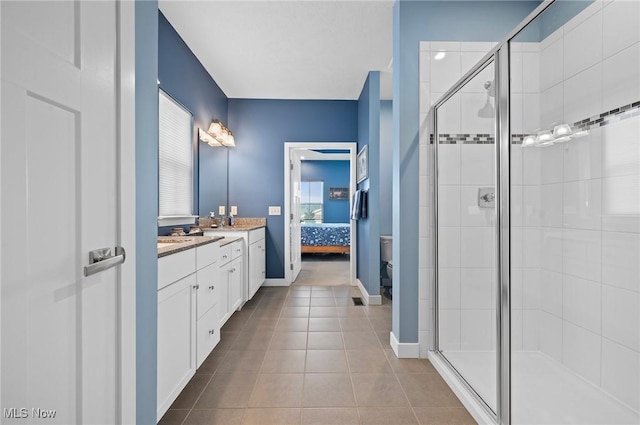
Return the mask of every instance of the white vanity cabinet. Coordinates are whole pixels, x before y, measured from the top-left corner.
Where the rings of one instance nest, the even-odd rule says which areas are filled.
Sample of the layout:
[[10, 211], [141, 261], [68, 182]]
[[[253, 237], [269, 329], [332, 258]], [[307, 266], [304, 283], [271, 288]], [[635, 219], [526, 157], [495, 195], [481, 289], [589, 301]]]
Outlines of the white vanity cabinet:
[[242, 238], [220, 247], [219, 262], [219, 272], [221, 287], [219, 305], [219, 326], [222, 327], [235, 311], [243, 305], [243, 274], [244, 250]]
[[160, 420], [203, 362], [220, 340], [219, 323], [219, 299], [223, 285], [218, 264], [220, 247], [217, 241], [164, 256], [158, 259], [158, 283], [157, 372], [157, 419]]
[[213, 231], [205, 231], [205, 236], [213, 236], [218, 235], [227, 238], [237, 237], [242, 238], [242, 244], [244, 251], [245, 260], [242, 268], [243, 272], [242, 283], [242, 304], [253, 297], [266, 278], [266, 258], [265, 227], [260, 227], [249, 230], [244, 230], [236, 228], [235, 230], [225, 230], [221, 229]]
[[196, 328], [197, 332], [196, 345], [196, 366], [200, 366], [220, 340], [219, 323], [218, 319], [219, 315], [218, 311], [219, 295], [221, 283], [221, 278], [219, 272], [219, 267], [217, 263], [219, 255], [219, 243], [213, 243], [196, 247], [196, 277], [197, 321]]
[[157, 419], [161, 418], [195, 373], [196, 369], [196, 277], [195, 273], [196, 263], [196, 254], [194, 248], [158, 259], [158, 289], [157, 366]]

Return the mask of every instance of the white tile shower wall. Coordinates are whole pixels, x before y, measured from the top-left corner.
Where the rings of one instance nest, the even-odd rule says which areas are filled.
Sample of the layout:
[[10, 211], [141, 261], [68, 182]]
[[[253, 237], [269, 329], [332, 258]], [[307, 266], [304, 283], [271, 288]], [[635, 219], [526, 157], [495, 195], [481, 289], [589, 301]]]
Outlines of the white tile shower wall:
[[[524, 148], [513, 146], [514, 186], [520, 182], [524, 185], [512, 208], [522, 214], [515, 222], [524, 225], [521, 243], [514, 228], [513, 254], [526, 269], [523, 274], [535, 280], [538, 269], [539, 285], [524, 279], [522, 284], [524, 315], [513, 323], [524, 333], [513, 340], [522, 341], [523, 349], [539, 349], [636, 410], [640, 410], [639, 368], [640, 360], [640, 177], [640, 116], [624, 118], [602, 115], [603, 126], [591, 125], [589, 136], [545, 148]], [[537, 128], [523, 130], [526, 135], [544, 128], [550, 130], [559, 122], [574, 123], [640, 101], [640, 1], [615, 0], [608, 2], [597, 1], [540, 43], [540, 122]], [[515, 113], [521, 114], [531, 100], [523, 99]], [[514, 62], [512, 69], [520, 69], [520, 65]]]

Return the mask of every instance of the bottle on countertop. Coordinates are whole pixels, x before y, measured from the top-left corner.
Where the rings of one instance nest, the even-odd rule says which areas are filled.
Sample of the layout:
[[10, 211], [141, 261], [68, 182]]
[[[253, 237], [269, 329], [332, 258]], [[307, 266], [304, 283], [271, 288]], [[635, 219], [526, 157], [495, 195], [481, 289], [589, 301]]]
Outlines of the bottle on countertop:
[[230, 214], [229, 217], [229, 226], [234, 226], [234, 219], [233, 214]]

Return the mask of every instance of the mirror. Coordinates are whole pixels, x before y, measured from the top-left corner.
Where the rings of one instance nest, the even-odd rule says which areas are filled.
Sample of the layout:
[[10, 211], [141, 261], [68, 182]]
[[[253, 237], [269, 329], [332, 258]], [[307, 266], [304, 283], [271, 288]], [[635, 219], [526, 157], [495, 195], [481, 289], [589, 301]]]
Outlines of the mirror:
[[201, 142], [199, 144], [199, 187], [198, 191], [199, 195], [199, 212], [200, 217], [209, 217], [209, 212], [213, 211], [218, 217], [218, 206], [225, 206], [225, 216], [228, 212], [228, 162], [229, 148], [223, 146], [213, 147]]

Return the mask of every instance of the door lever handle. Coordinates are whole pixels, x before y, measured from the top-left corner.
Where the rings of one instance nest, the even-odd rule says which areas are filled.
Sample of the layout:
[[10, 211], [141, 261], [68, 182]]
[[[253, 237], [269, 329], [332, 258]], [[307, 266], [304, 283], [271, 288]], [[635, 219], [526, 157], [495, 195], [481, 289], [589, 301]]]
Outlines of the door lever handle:
[[111, 248], [105, 248], [94, 250], [89, 252], [89, 264], [83, 268], [84, 276], [86, 277], [100, 272], [124, 263], [126, 258], [125, 248], [117, 246], [115, 249], [115, 255], [111, 255]]

